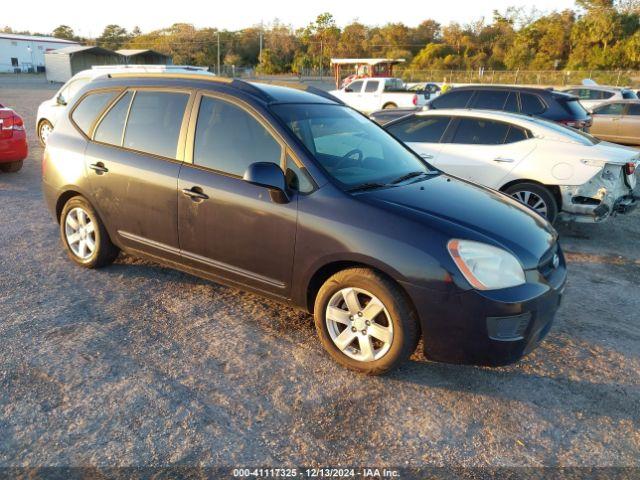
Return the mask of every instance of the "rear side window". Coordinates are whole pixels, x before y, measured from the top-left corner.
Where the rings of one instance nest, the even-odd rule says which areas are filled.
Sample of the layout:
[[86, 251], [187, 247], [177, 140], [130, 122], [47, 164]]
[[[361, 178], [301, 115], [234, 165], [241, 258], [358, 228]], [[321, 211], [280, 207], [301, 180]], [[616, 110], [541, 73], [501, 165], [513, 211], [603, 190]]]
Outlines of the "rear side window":
[[622, 115], [624, 109], [624, 105], [620, 103], [613, 103], [611, 104], [605, 105], [594, 110], [594, 114], [595, 113], [602, 115]]
[[365, 92], [375, 92], [378, 90], [379, 82], [377, 81], [368, 81], [365, 88]]
[[481, 109], [502, 110], [506, 102], [509, 92], [492, 90], [478, 90], [473, 100], [472, 105], [473, 108]]
[[522, 113], [533, 115], [540, 114], [544, 112], [546, 108], [543, 102], [537, 95], [525, 93], [521, 93], [520, 96], [522, 109]]
[[92, 126], [97, 118], [115, 97], [118, 92], [110, 91], [90, 94], [83, 98], [74, 109], [71, 117], [75, 124], [87, 135], [88, 135]]
[[640, 104], [632, 104], [631, 106], [630, 104], [628, 111], [627, 110], [627, 115], [640, 116]]
[[150, 91], [136, 91], [131, 107], [125, 133], [123, 147], [170, 158], [176, 158], [179, 135], [186, 105], [188, 101], [189, 95], [185, 93]]
[[248, 166], [255, 162], [271, 162], [280, 165], [282, 150], [280, 145], [263, 125], [249, 113], [240, 107], [226, 101], [209, 97], [204, 97], [201, 102], [197, 122], [194, 149], [194, 164], [237, 176], [243, 176]]
[[508, 124], [481, 119], [463, 118], [460, 121], [451, 143], [460, 144], [489, 145], [494, 145], [503, 144], [508, 132], [510, 126]]
[[95, 131], [94, 138], [96, 141], [113, 145], [121, 146], [125, 122], [132, 96], [132, 92], [127, 92], [122, 98], [118, 100], [101, 121]]
[[448, 108], [465, 108], [472, 95], [474, 91], [468, 90], [455, 91], [455, 90], [442, 95], [431, 102], [431, 105], [435, 108], [443, 109]]
[[608, 99], [614, 96], [615, 94], [614, 92], [602, 91], [600, 93], [599, 91], [599, 96], [595, 96], [595, 92], [594, 95], [590, 98], [601, 99]]
[[388, 131], [399, 139], [404, 142], [439, 143], [446, 129], [450, 122], [450, 117], [438, 116], [424, 117], [416, 116], [409, 119], [402, 121], [387, 128]]

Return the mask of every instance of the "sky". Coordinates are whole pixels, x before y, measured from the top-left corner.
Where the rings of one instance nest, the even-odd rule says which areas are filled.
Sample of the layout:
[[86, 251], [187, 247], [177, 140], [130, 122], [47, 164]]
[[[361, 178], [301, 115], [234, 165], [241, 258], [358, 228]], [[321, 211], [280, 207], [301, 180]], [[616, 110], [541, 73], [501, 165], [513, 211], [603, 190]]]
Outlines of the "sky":
[[118, 24], [130, 30], [137, 25], [145, 32], [179, 23], [191, 23], [198, 27], [214, 27], [222, 29], [235, 30], [264, 22], [269, 23], [277, 18], [282, 23], [298, 27], [305, 26], [321, 13], [330, 12], [341, 27], [356, 19], [367, 25], [382, 25], [389, 22], [402, 22], [409, 26], [415, 26], [428, 17], [444, 24], [455, 21], [465, 24], [483, 17], [490, 21], [494, 9], [503, 11], [510, 6], [523, 6], [529, 11], [535, 3], [536, 9], [544, 12], [574, 7], [574, 0], [539, 0], [535, 2], [519, 0], [475, 0], [471, 1], [421, 0], [404, 0], [396, 2], [369, 0], [323, 0], [319, 1], [299, 0], [214, 0], [209, 2], [194, 0], [160, 0], [152, 2], [142, 2], [133, 0], [107, 0], [101, 5], [95, 0], [66, 0], [56, 3], [40, 0], [31, 0], [28, 4], [28, 12], [16, 7], [3, 8], [0, 26], [8, 25], [16, 30], [26, 30], [47, 34], [60, 24], [70, 25], [81, 36], [94, 37], [100, 34], [105, 25], [112, 23]]

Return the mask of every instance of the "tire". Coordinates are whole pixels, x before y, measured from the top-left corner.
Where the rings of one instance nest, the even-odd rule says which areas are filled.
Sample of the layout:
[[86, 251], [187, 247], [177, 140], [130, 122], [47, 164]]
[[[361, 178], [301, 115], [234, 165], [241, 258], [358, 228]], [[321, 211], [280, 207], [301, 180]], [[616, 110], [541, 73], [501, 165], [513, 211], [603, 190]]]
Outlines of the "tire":
[[21, 170], [23, 166], [23, 160], [19, 160], [21, 161], [17, 161], [5, 163], [1, 163], [0, 166], [0, 170], [6, 173], [15, 173]]
[[[352, 370], [371, 375], [378, 375], [393, 369], [408, 359], [415, 350], [419, 339], [419, 326], [416, 314], [397, 284], [375, 271], [365, 268], [353, 268], [338, 272], [327, 280], [320, 289], [316, 297], [314, 308], [314, 317], [316, 329], [322, 345], [332, 358], [340, 364]], [[353, 293], [359, 304], [353, 304]], [[378, 306], [369, 309], [372, 301]], [[347, 297], [351, 304], [353, 308], [347, 307]], [[335, 322], [333, 318], [339, 318], [341, 322]], [[389, 339], [383, 342], [378, 337]], [[328, 310], [334, 312], [327, 315]], [[341, 349], [336, 342], [342, 344]]]
[[38, 125], [38, 138], [41, 146], [46, 148], [46, 142], [49, 135], [53, 129], [53, 125], [47, 120], [43, 118]]
[[[60, 219], [60, 231], [62, 242], [70, 258], [80, 266], [91, 269], [103, 267], [112, 263], [118, 257], [119, 249], [111, 241], [107, 232], [101, 220], [91, 205], [85, 198], [78, 196], [70, 199], [63, 208]], [[80, 212], [84, 212], [86, 219], [82, 221]], [[84, 225], [83, 230], [78, 229]], [[93, 244], [93, 250], [90, 249]]]
[[390, 109], [397, 108], [397, 105], [394, 103], [388, 103], [383, 106], [383, 109]]
[[[558, 212], [558, 204], [553, 194], [550, 190], [543, 186], [535, 183], [523, 182], [511, 186], [504, 191], [522, 203], [528, 206], [553, 224], [557, 218]], [[537, 209], [534, 206], [540, 205], [540, 200], [545, 205]]]

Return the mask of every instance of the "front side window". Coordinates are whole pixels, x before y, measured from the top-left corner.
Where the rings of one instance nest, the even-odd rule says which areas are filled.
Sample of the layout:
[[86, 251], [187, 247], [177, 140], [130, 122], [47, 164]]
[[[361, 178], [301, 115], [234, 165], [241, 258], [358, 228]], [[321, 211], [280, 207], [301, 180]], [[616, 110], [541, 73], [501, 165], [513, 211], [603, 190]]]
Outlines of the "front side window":
[[274, 112], [307, 149], [321, 167], [346, 189], [361, 188], [364, 184], [384, 185], [410, 173], [422, 174], [432, 172], [427, 165], [398, 141], [371, 121], [351, 109], [338, 105], [316, 104], [279, 104], [271, 107]]
[[286, 178], [288, 187], [302, 193], [309, 193], [314, 190], [314, 186], [305, 168], [298, 166], [294, 160], [287, 154], [286, 165]]
[[625, 106], [621, 103], [613, 103], [611, 104], [605, 105], [594, 110], [594, 113], [601, 115], [622, 115]]
[[378, 90], [379, 82], [377, 81], [368, 81], [365, 88], [365, 92], [369, 93], [374, 92], [375, 92]]
[[509, 129], [509, 125], [504, 123], [481, 119], [466, 118], [462, 118], [454, 135], [452, 143], [459, 144], [488, 145], [498, 145], [504, 143], [504, 141]]
[[541, 99], [537, 95], [525, 93], [521, 93], [520, 96], [521, 97], [522, 113], [533, 115], [540, 114], [545, 111], [545, 106]]
[[112, 91], [107, 92], [99, 92], [90, 94], [83, 98], [74, 109], [71, 117], [74, 123], [87, 135], [90, 133], [90, 130], [97, 118], [107, 106], [115, 97], [118, 92]]
[[199, 109], [195, 137], [193, 160], [194, 164], [237, 176], [243, 176], [248, 166], [256, 162], [269, 162], [281, 165], [282, 148], [267, 129], [253, 116], [241, 107], [221, 99], [209, 97], [203, 97]]
[[169, 158], [176, 158], [177, 152], [178, 140], [189, 95], [185, 93], [158, 91], [148, 91], [142, 90], [136, 92], [132, 102], [126, 127], [123, 145], [126, 148]]
[[473, 108], [481, 109], [502, 110], [506, 102], [509, 92], [493, 90], [479, 90], [473, 100]]
[[96, 128], [94, 135], [94, 140], [100, 142], [118, 146], [122, 146], [122, 139], [125, 123], [131, 100], [133, 96], [133, 92], [128, 92], [121, 98], [120, 98], [104, 117]]
[[364, 82], [362, 81], [355, 81], [351, 83], [345, 88], [345, 92], [350, 93], [360, 93], [362, 89]]
[[473, 90], [454, 91], [448, 92], [435, 99], [431, 104], [433, 107], [441, 109], [450, 108], [465, 108], [473, 93]]
[[601, 91], [600, 90], [598, 98], [597, 96], [596, 99], [607, 99], [612, 98], [615, 94], [614, 92], [606, 91]]
[[404, 142], [435, 143], [439, 143], [446, 129], [450, 122], [450, 117], [446, 116], [416, 116], [385, 128], [394, 136]]

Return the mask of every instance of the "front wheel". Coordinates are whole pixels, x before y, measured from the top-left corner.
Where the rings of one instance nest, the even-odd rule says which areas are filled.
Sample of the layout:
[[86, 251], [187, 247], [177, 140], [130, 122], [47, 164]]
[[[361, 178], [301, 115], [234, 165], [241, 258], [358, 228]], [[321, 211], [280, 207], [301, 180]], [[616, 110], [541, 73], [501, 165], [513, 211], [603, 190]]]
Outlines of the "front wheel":
[[23, 166], [23, 162], [21, 159], [20, 161], [16, 161], [7, 163], [0, 163], [0, 170], [6, 173], [15, 173], [21, 170]]
[[507, 188], [504, 192], [526, 205], [553, 224], [557, 218], [558, 212], [558, 205], [553, 193], [543, 186], [533, 183], [518, 183]]
[[118, 255], [119, 250], [111, 241], [107, 232], [96, 212], [87, 200], [82, 197], [73, 197], [64, 206], [60, 220], [60, 229], [62, 241], [70, 258], [76, 263], [86, 268], [100, 268], [113, 262]]
[[416, 315], [397, 285], [387, 278], [372, 270], [364, 268], [354, 268], [339, 272], [328, 279], [319, 291], [315, 301], [314, 314], [316, 329], [323, 346], [334, 360], [346, 367], [356, 371], [372, 375], [382, 374], [400, 365], [415, 351], [419, 337], [419, 327]]

